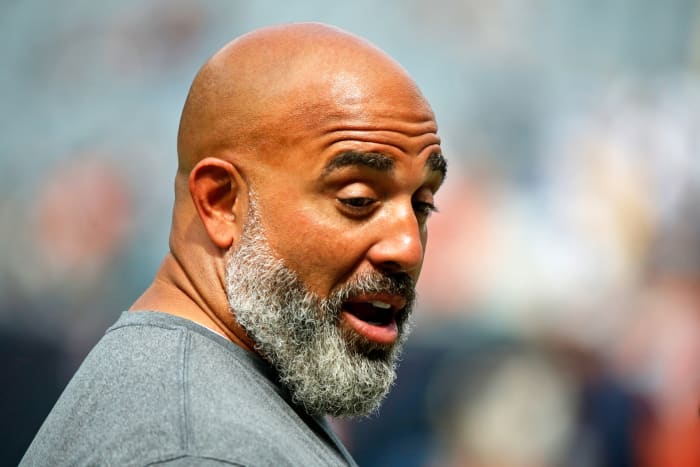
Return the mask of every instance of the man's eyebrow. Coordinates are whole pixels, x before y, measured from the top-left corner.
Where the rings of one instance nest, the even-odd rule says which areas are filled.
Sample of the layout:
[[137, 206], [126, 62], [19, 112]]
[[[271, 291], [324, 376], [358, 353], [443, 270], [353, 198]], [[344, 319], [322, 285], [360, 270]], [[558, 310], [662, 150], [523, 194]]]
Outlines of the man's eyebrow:
[[441, 153], [437, 152], [432, 152], [427, 160], [427, 164], [431, 171], [439, 172], [443, 180], [446, 176], [447, 172], [447, 161]]
[[343, 167], [352, 166], [364, 166], [375, 170], [384, 172], [392, 170], [394, 166], [394, 160], [384, 154], [373, 152], [347, 151], [336, 156], [328, 162], [324, 169], [324, 176], [332, 171]]
[[[330, 160], [324, 169], [324, 175], [328, 174], [332, 171], [343, 167], [352, 166], [364, 166], [376, 170], [385, 172], [393, 169], [395, 163], [393, 159], [383, 154], [374, 152], [347, 151], [342, 153]], [[443, 155], [439, 152], [433, 152], [428, 157], [426, 164], [431, 171], [440, 173], [442, 179], [446, 178], [447, 168], [447, 161]]]

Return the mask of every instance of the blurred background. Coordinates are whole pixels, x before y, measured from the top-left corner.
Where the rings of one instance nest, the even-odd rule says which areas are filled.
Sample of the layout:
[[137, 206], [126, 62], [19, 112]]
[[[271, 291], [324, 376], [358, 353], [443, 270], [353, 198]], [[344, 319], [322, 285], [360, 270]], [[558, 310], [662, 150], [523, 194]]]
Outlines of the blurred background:
[[181, 0], [70, 0], [59, 2], [0, 0], [0, 240], [1, 464], [16, 464], [55, 400], [89, 349], [150, 282], [167, 248], [179, 114], [193, 76], [208, 56], [234, 37], [264, 24], [308, 20], [328, 22], [368, 38], [401, 62], [433, 104], [451, 169], [437, 200], [440, 212], [430, 220], [430, 242], [420, 286], [414, 334], [404, 356], [397, 385], [378, 416], [356, 421], [334, 421], [361, 466], [466, 466], [473, 467], [624, 466], [700, 467], [700, 2], [639, 0], [577, 1], [539, 0], [387, 0], [380, 2]]

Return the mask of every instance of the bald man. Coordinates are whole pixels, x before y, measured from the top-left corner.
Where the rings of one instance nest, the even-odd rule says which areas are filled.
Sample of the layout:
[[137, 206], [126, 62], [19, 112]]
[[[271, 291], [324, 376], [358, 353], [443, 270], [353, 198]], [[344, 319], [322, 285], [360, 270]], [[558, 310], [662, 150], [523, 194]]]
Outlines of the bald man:
[[322, 417], [357, 417], [375, 411], [394, 380], [397, 355], [405, 336], [427, 239], [427, 221], [446, 170], [432, 110], [412, 80], [398, 64], [365, 40], [321, 24], [294, 24], [256, 30], [229, 43], [203, 66], [194, 80], [183, 110], [178, 138], [179, 165], [175, 180], [175, 201], [169, 251], [153, 283], [92, 350], [43, 425], [22, 462], [27, 465], [181, 465], [310, 466], [355, 464]]

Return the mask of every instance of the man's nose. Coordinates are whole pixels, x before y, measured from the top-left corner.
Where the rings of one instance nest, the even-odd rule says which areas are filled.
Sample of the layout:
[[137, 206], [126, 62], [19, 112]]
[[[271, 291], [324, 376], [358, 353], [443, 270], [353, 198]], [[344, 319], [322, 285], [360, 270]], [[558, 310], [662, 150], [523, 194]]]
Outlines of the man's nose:
[[377, 226], [379, 232], [376, 241], [368, 251], [368, 257], [377, 269], [393, 272], [404, 272], [417, 275], [422, 264], [425, 243], [425, 227], [419, 224], [412, 206], [403, 207], [388, 215], [386, 219]]

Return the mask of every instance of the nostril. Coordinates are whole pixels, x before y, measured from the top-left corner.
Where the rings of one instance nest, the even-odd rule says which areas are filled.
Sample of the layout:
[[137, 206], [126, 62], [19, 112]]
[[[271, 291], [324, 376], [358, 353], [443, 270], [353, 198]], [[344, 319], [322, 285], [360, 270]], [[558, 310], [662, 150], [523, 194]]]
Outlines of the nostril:
[[395, 261], [385, 261], [380, 265], [381, 269], [387, 272], [393, 273], [402, 271], [403, 270], [402, 265]]

